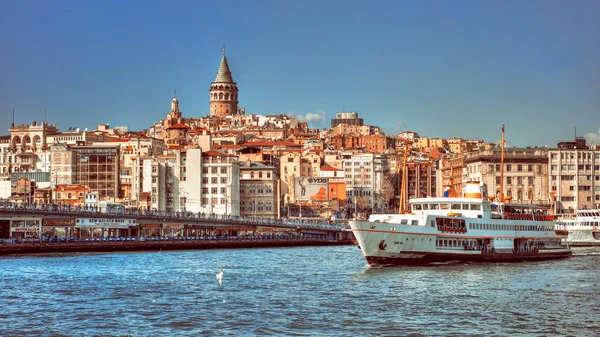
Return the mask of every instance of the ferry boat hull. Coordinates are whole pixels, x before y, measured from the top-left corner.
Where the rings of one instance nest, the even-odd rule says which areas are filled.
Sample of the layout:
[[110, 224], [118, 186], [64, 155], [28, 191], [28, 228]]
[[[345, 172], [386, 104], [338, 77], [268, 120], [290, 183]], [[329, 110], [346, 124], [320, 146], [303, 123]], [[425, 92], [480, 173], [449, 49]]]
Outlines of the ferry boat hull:
[[584, 229], [576, 230], [578, 229], [569, 229], [568, 234], [567, 243], [571, 246], [600, 246], [600, 230]]
[[436, 263], [469, 262], [517, 262], [536, 261], [567, 258], [571, 256], [572, 252], [568, 249], [554, 250], [550, 252], [532, 253], [499, 253], [473, 254], [467, 255], [424, 252], [414, 252], [401, 254], [397, 257], [371, 256], [366, 256], [367, 263], [370, 265], [422, 265]]

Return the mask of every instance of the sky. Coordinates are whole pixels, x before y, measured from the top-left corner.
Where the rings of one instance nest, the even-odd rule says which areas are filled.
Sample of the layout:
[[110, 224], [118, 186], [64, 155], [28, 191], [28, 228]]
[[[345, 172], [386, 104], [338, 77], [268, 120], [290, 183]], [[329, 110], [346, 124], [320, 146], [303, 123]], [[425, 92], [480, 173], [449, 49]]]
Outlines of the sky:
[[555, 146], [558, 141], [572, 141], [575, 136], [585, 136], [589, 143], [600, 144], [600, 0], [489, 1], [378, 1], [334, 0], [272, 1], [261, 0], [229, 1], [180, 0], [166, 1], [84, 1], [0, 0], [0, 131], [7, 136], [13, 116], [16, 125], [46, 120], [64, 131], [71, 127], [95, 129], [99, 123], [125, 127], [142, 131], [167, 116], [175, 87], [183, 117], [201, 117], [209, 114], [209, 88], [216, 75], [225, 44], [229, 66], [239, 89], [239, 104], [249, 114], [290, 114], [309, 123], [310, 128], [327, 128], [338, 111], [357, 111], [368, 125], [380, 126], [387, 134], [410, 130], [426, 137], [480, 139], [491, 143], [500, 140], [502, 123], [506, 125], [506, 138], [512, 146]]

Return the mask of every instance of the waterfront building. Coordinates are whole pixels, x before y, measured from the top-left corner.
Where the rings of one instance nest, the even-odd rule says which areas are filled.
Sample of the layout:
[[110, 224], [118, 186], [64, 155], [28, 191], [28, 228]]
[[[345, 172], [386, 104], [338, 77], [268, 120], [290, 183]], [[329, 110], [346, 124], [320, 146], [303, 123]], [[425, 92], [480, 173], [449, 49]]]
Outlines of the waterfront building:
[[120, 157], [120, 150], [118, 145], [95, 145], [93, 146], [77, 146], [72, 148], [75, 165], [75, 171], [72, 175], [72, 184], [78, 184], [87, 187], [91, 191], [98, 192], [99, 201], [116, 201], [118, 197], [120, 178], [119, 180]]
[[240, 168], [240, 215], [265, 218], [279, 218], [281, 211], [279, 193], [279, 178], [275, 167], [258, 162], [248, 160], [241, 161]]
[[208, 214], [217, 214], [240, 215], [240, 170], [237, 157], [236, 156], [213, 150], [207, 151], [203, 151], [199, 148], [187, 148], [183, 164], [181, 179], [182, 193], [185, 200], [185, 211], [198, 212]]
[[346, 186], [346, 194], [347, 204], [354, 209], [354, 213], [361, 213], [361, 211], [366, 210], [373, 207], [375, 194], [375, 173], [374, 164], [375, 158], [374, 154], [368, 153], [358, 153], [342, 152], [344, 174]]
[[346, 186], [345, 179], [344, 170], [326, 164], [320, 168], [319, 173], [319, 177], [326, 178], [328, 179], [329, 191], [329, 201], [338, 200], [338, 206], [341, 207], [346, 206], [347, 199], [346, 192]]
[[[28, 177], [28, 175], [38, 172], [50, 173], [50, 155], [48, 137], [59, 132], [55, 124], [51, 125], [46, 122], [38, 124], [35, 120], [31, 125], [18, 125], [12, 124], [9, 129], [10, 135], [1, 137], [0, 140], [0, 181], [6, 182], [16, 180], [12, 173], [21, 173], [21, 176], [25, 176], [29, 179], [35, 179], [35, 176]], [[10, 185], [9, 183], [0, 184], [0, 190], [5, 190], [0, 195], [5, 195]]]
[[72, 146], [64, 144], [53, 144], [51, 147], [52, 158], [51, 165], [51, 185], [53, 189], [60, 185], [69, 185], [73, 184], [76, 170], [76, 158]]
[[407, 184], [405, 184], [405, 192], [408, 198], [406, 201], [415, 198], [419, 198], [432, 197], [436, 195], [437, 187], [437, 163], [431, 161], [431, 160], [423, 158], [414, 158], [407, 165]]
[[[504, 168], [502, 185], [504, 196], [511, 197], [514, 202], [521, 203], [529, 203], [541, 205], [549, 205], [548, 166], [548, 152], [546, 148], [508, 148], [504, 150]], [[464, 158], [463, 176], [462, 183], [464, 184], [468, 181], [476, 181], [483, 182], [487, 188], [488, 195], [497, 198], [500, 193], [501, 180], [501, 148], [469, 152]], [[438, 188], [438, 193], [442, 192]]]
[[86, 129], [82, 130], [78, 128], [71, 128], [64, 132], [60, 132], [47, 136], [47, 145], [60, 144], [73, 146], [80, 145], [91, 145], [95, 142], [104, 142], [114, 138], [114, 136], [109, 136], [105, 134], [99, 133], [88, 132]]
[[223, 49], [222, 59], [214, 82], [212, 82], [209, 92], [210, 98], [209, 102], [210, 108], [210, 116], [224, 117], [234, 115], [238, 113], [238, 92], [237, 83], [233, 81], [232, 75], [228, 65], [225, 53], [225, 49]]
[[90, 190], [84, 186], [75, 184], [74, 185], [60, 184], [53, 189], [52, 198], [52, 203], [57, 204], [63, 205], [80, 206], [84, 206], [85, 198], [85, 194]]
[[581, 209], [595, 209], [600, 208], [600, 148], [596, 147], [591, 147], [586, 144], [585, 138], [577, 136], [573, 142], [561, 142], [557, 144], [557, 148], [548, 150], [548, 159], [550, 167], [548, 184], [550, 187], [550, 193], [554, 194], [555, 206], [556, 210], [560, 213], [572, 213], [576, 210]]
[[295, 178], [301, 176], [301, 165], [302, 151], [299, 149], [286, 149], [279, 151], [279, 162], [280, 176], [282, 181], [281, 183], [284, 202], [288, 204], [295, 203]]
[[137, 199], [140, 192], [139, 187], [134, 181], [140, 173], [138, 165], [140, 157], [161, 155], [167, 150], [167, 146], [162, 140], [148, 136], [144, 133], [131, 132], [105, 142], [97, 142], [93, 144], [96, 146], [118, 146], [120, 158], [119, 177], [119, 184], [118, 201], [126, 204]]
[[466, 173], [465, 164], [464, 162], [466, 155], [464, 154], [453, 155], [454, 154], [441, 157], [438, 163], [438, 167], [440, 172], [439, 177], [442, 181], [438, 181], [436, 194], [431, 196], [442, 196], [445, 188], [448, 186], [455, 190], [458, 195], [463, 195], [463, 186], [464, 182], [468, 181], [468, 176]]

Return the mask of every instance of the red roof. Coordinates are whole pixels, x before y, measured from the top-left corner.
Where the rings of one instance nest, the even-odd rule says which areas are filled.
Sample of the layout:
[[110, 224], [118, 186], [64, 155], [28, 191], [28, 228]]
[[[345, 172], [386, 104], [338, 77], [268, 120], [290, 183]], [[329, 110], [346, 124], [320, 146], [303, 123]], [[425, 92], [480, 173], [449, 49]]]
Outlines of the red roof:
[[340, 169], [338, 169], [329, 165], [326, 165], [322, 167], [319, 169], [322, 171], [343, 171]]
[[221, 144], [220, 147], [226, 149], [240, 149], [241, 147], [240, 145], [226, 144]]
[[227, 157], [231, 157], [234, 155], [230, 155], [219, 151], [210, 150], [208, 151], [202, 152], [202, 155], [211, 156], [218, 156]]
[[179, 124], [175, 124], [167, 128], [168, 129], [190, 129], [190, 127], [189, 126], [184, 124], [178, 123]]
[[248, 146], [287, 146], [300, 147], [302, 146], [293, 142], [288, 142], [284, 141], [280, 142], [273, 142], [261, 141], [257, 141], [255, 142], [249, 142], [241, 144], [241, 145]]

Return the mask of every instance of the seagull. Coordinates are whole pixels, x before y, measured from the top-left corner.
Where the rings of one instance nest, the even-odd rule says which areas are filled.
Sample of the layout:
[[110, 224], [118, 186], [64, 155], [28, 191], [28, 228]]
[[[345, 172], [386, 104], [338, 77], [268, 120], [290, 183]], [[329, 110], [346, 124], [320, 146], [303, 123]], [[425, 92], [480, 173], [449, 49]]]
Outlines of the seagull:
[[153, 299], [153, 303], [157, 302], [156, 301], [160, 296], [160, 294], [154, 297], [156, 298]]
[[219, 273], [216, 274], [216, 278], [220, 286], [222, 285], [222, 278], [224, 271], [224, 269], [221, 269]]
[[158, 253], [160, 254], [162, 252], [162, 248], [161, 247]]

